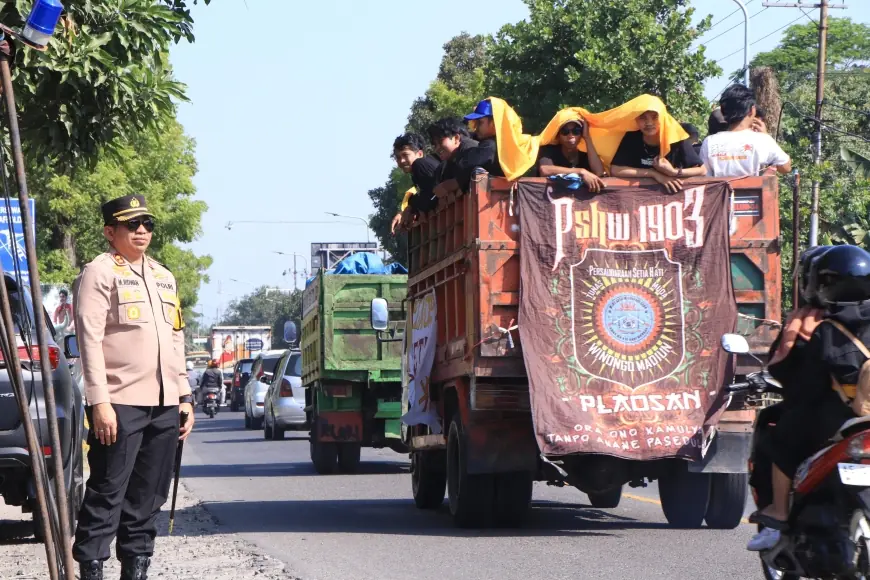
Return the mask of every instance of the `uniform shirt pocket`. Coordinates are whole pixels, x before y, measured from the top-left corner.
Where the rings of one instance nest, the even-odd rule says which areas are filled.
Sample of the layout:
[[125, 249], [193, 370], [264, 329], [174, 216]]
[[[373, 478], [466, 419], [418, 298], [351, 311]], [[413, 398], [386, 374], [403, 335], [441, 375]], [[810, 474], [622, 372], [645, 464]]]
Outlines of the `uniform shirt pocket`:
[[131, 286], [118, 285], [118, 320], [120, 324], [143, 324], [151, 321], [151, 315], [143, 285], [136, 286], [130, 285]]
[[160, 291], [160, 296], [164, 321], [168, 324], [175, 330], [181, 330], [181, 315], [178, 306], [178, 299], [176, 294], [166, 291]]

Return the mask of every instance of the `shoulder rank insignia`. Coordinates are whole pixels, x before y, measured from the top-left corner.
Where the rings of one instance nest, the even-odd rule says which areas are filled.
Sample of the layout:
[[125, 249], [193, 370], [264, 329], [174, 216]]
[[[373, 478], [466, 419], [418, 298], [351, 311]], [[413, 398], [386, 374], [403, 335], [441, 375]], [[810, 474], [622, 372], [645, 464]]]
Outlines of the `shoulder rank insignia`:
[[112, 258], [115, 263], [120, 266], [124, 266], [128, 264], [127, 263], [125, 259], [119, 254], [112, 254]]

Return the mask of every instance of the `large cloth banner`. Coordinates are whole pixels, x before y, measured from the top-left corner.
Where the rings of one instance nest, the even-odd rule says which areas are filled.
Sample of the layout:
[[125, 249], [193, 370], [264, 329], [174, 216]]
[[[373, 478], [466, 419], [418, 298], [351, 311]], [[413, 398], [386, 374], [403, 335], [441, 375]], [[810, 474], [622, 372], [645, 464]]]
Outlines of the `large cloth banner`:
[[441, 424], [437, 410], [430, 400], [429, 389], [431, 372], [436, 353], [437, 325], [437, 306], [434, 291], [413, 302], [411, 337], [408, 353], [408, 412], [401, 418], [406, 425], [427, 425], [433, 434], [441, 433]]
[[735, 329], [737, 312], [730, 274], [728, 226], [729, 188], [725, 183], [702, 185], [671, 195], [657, 188], [610, 187], [599, 195], [569, 190], [558, 182], [520, 182], [518, 195], [521, 230], [521, 292], [519, 328], [530, 385], [534, 424], [539, 445], [544, 454], [599, 453], [637, 460], [670, 457], [698, 460], [724, 407], [723, 384], [730, 380], [729, 357], [720, 347], [721, 335]]

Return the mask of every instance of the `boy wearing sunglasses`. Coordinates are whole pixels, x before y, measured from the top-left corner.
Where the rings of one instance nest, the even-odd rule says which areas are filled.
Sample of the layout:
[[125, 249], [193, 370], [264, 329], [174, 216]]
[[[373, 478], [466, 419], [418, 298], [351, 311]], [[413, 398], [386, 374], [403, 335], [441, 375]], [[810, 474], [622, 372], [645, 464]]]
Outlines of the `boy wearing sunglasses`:
[[[557, 143], [546, 145], [540, 148], [537, 165], [539, 177], [547, 177], [563, 174], [579, 174], [591, 193], [598, 193], [606, 186], [600, 176], [604, 173], [603, 165], [589, 135], [588, 125], [579, 119], [566, 121], [560, 128], [557, 137]], [[579, 151], [578, 146], [581, 139], [585, 141], [587, 152]]]
[[[91, 429], [88, 436], [90, 474], [76, 532], [73, 556], [80, 564], [82, 580], [102, 580], [103, 562], [109, 558], [111, 541], [117, 537], [116, 553], [122, 564], [122, 579], [146, 580], [156, 536], [156, 515], [168, 496], [177, 442], [187, 437], [193, 425], [192, 392], [186, 377], [183, 328], [176, 280], [169, 270], [146, 255], [154, 228], [154, 220], [142, 195], [128, 195], [103, 204], [104, 234], [111, 248], [85, 266], [74, 287], [78, 340], [83, 364], [87, 418]], [[187, 412], [187, 423], [179, 425], [181, 412]]]

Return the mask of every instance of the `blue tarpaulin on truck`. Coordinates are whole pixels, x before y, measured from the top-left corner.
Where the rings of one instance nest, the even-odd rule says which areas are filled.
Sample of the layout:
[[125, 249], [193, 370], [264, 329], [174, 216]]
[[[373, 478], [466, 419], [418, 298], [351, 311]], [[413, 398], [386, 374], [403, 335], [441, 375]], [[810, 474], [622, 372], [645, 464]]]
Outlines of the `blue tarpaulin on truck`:
[[[377, 254], [365, 252], [361, 252], [349, 256], [340, 262], [332, 269], [326, 271], [324, 275], [331, 275], [335, 274], [346, 275], [398, 275], [407, 274], [408, 270], [402, 265], [396, 262], [389, 264], [384, 264], [382, 260]], [[306, 286], [314, 279], [313, 277], [306, 282]]]

